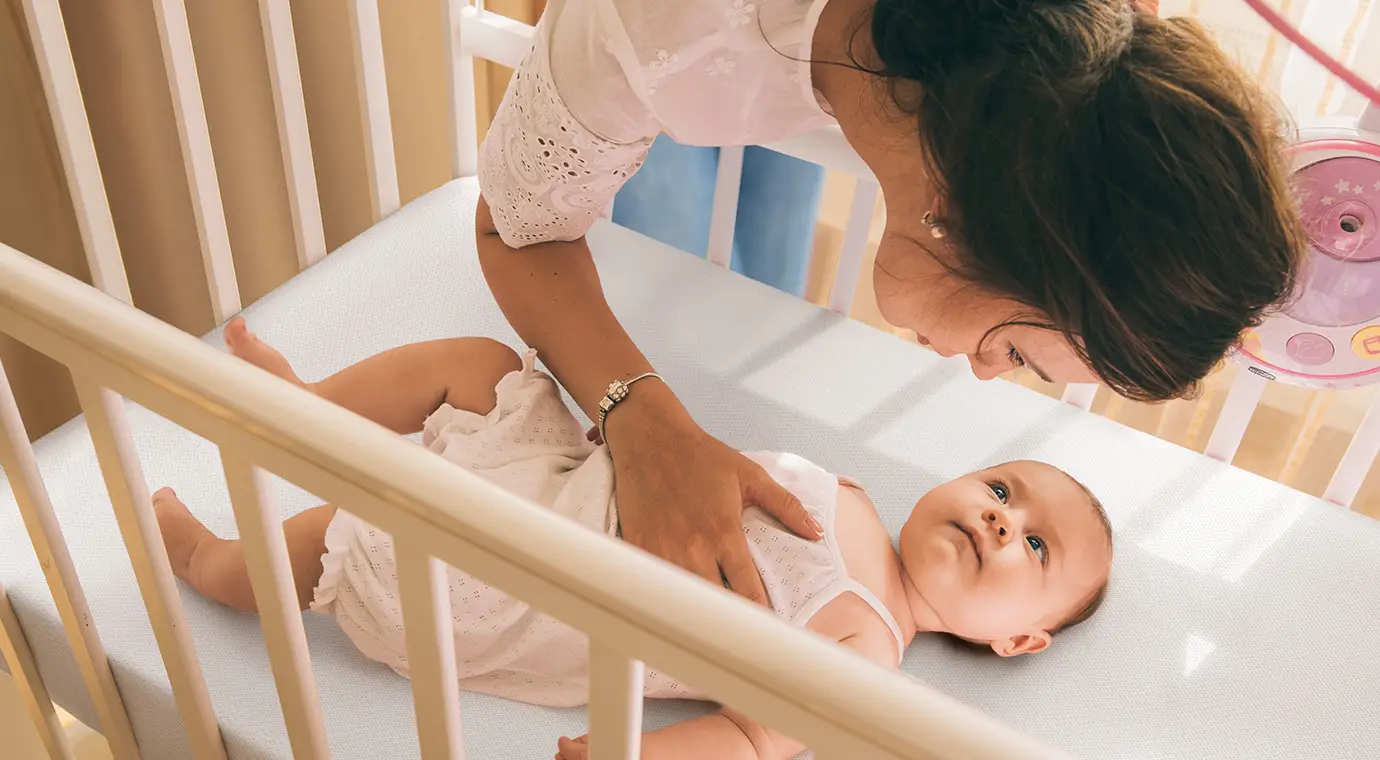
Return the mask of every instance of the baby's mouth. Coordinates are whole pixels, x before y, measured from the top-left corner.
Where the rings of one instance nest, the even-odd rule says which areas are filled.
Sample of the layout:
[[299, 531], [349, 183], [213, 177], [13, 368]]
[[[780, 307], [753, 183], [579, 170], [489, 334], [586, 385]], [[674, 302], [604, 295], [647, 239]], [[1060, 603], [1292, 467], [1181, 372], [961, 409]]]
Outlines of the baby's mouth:
[[979, 568], [981, 568], [983, 561], [981, 551], [975, 536], [972, 531], [962, 524], [956, 521], [951, 521], [951, 524], [965, 535], [971, 543]]

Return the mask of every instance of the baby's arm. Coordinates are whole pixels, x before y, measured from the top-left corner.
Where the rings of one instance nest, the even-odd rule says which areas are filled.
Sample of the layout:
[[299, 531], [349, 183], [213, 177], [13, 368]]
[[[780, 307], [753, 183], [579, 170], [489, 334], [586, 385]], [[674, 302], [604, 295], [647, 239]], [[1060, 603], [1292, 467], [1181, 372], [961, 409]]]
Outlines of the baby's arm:
[[[725, 708], [717, 714], [675, 724], [643, 735], [641, 760], [699, 760], [703, 758], [722, 758], [726, 760], [789, 760], [807, 749], [806, 745], [774, 728], [767, 727], [736, 711]], [[896, 668], [895, 642], [885, 626], [868, 626], [857, 632], [834, 636], [837, 642], [870, 660], [890, 669]], [[563, 738], [558, 742], [559, 760], [588, 760], [587, 736], [572, 740]]]

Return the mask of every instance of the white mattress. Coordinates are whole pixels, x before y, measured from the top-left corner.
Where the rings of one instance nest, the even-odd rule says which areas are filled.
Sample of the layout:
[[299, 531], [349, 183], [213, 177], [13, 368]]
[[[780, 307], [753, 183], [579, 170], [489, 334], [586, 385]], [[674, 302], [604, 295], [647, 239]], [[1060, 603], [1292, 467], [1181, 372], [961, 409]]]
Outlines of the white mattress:
[[[964, 366], [603, 223], [590, 237], [610, 300], [621, 319], [706, 428], [738, 448], [792, 450], [866, 483], [894, 532], [920, 493], [963, 472], [1012, 458], [1040, 458], [1066, 468], [1103, 497], [1118, 535], [1118, 556], [1108, 602], [1095, 619], [1060, 636], [1046, 654], [1008, 660], [976, 655], [924, 636], [907, 652], [906, 671], [1058, 747], [1087, 758], [1276, 758], [1332, 760], [1380, 756], [1380, 647], [1380, 524], [1005, 382], [977, 383]], [[416, 201], [245, 311], [252, 327], [285, 352], [306, 378], [317, 378], [398, 343], [445, 336], [488, 335], [519, 345], [487, 291], [472, 250], [473, 182], [456, 181]], [[187, 747], [83, 423], [78, 418], [36, 444], [47, 483], [147, 759], [187, 757]], [[182, 595], [232, 759], [291, 757], [256, 619], [211, 605], [188, 590]], [[309, 614], [307, 630], [335, 758], [394, 758], [417, 756], [407, 682], [358, 655], [329, 619]], [[0, 488], [0, 571], [56, 699], [84, 721], [96, 722], [8, 488]], [[213, 530], [232, 535], [233, 519], [214, 447], [139, 407], [130, 406], [131, 422], [150, 486], [173, 485]], [[543, 709], [467, 694], [462, 701], [465, 739], [474, 758], [544, 758], [553, 754], [556, 736], [584, 732], [585, 711]], [[284, 517], [316, 503], [315, 498], [278, 482]], [[705, 708], [661, 703], [647, 707], [654, 726]]]

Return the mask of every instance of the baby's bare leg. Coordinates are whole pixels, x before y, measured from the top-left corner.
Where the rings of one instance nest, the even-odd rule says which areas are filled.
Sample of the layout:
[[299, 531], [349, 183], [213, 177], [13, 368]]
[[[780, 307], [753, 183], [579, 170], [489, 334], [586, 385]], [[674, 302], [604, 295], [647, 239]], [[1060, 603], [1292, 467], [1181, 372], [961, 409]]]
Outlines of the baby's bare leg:
[[[242, 317], [228, 323], [224, 339], [233, 354], [403, 435], [419, 431], [425, 419], [445, 402], [457, 408], [484, 415], [496, 404], [495, 386], [504, 375], [521, 367], [520, 359], [511, 349], [496, 341], [480, 338], [438, 340], [406, 345], [378, 354], [313, 384], [302, 382], [283, 355], [250, 333]], [[163, 488], [153, 495], [154, 506], [174, 574], [207, 597], [241, 611], [257, 612], [241, 543], [216, 537], [187, 508], [170, 488]], [[335, 506], [323, 505], [305, 511], [285, 521], [283, 527], [300, 608], [308, 609], [321, 574], [326, 529], [335, 513]]]
[[[245, 612], [258, 612], [248, 573], [241, 541], [218, 538], [197, 519], [170, 488], [162, 488], [153, 495], [153, 504], [174, 575], [214, 601]], [[322, 572], [321, 558], [325, 553], [325, 530], [335, 514], [335, 506], [323, 505], [305, 511], [285, 520], [283, 526], [299, 609], [307, 610]]]
[[303, 383], [282, 355], [250, 332], [241, 317], [228, 323], [224, 339], [233, 354], [308, 389], [329, 400], [403, 435], [420, 431], [425, 419], [445, 402], [457, 408], [485, 415], [495, 405], [495, 386], [504, 375], [521, 367], [521, 360], [509, 346], [487, 338], [442, 339], [404, 345], [369, 357], [316, 383]]

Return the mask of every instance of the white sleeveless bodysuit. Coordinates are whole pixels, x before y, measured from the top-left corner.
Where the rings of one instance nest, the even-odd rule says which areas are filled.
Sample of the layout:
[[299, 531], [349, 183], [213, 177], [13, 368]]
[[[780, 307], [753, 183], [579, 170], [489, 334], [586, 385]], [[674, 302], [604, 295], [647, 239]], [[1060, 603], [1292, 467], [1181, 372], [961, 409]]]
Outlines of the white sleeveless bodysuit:
[[[422, 442], [433, 451], [486, 478], [596, 531], [618, 535], [611, 462], [605, 448], [586, 441], [582, 427], [565, 404], [552, 377], [534, 368], [535, 355], [529, 351], [520, 370], [507, 374], [497, 386], [497, 406], [483, 417], [444, 405], [426, 421]], [[460, 688], [535, 704], [571, 707], [587, 703], [588, 638], [585, 634], [452, 567], [448, 578]], [[848, 576], [837, 542], [834, 524], [839, 478], [796, 455], [781, 453], [750, 453], [777, 481], [793, 492], [825, 529], [825, 538], [816, 542], [797, 537], [764, 512], [753, 508], [744, 513], [744, 530], [775, 613], [801, 627], [827, 603], [845, 592], [855, 593], [876, 610], [897, 638], [899, 652], [905, 650], [901, 631], [887, 609], [877, 597]], [[327, 530], [323, 574], [315, 592], [311, 610], [331, 615], [364, 655], [408, 676], [397, 576], [390, 535], [340, 509]], [[645, 682], [646, 697], [704, 699], [685, 685], [649, 669]]]

